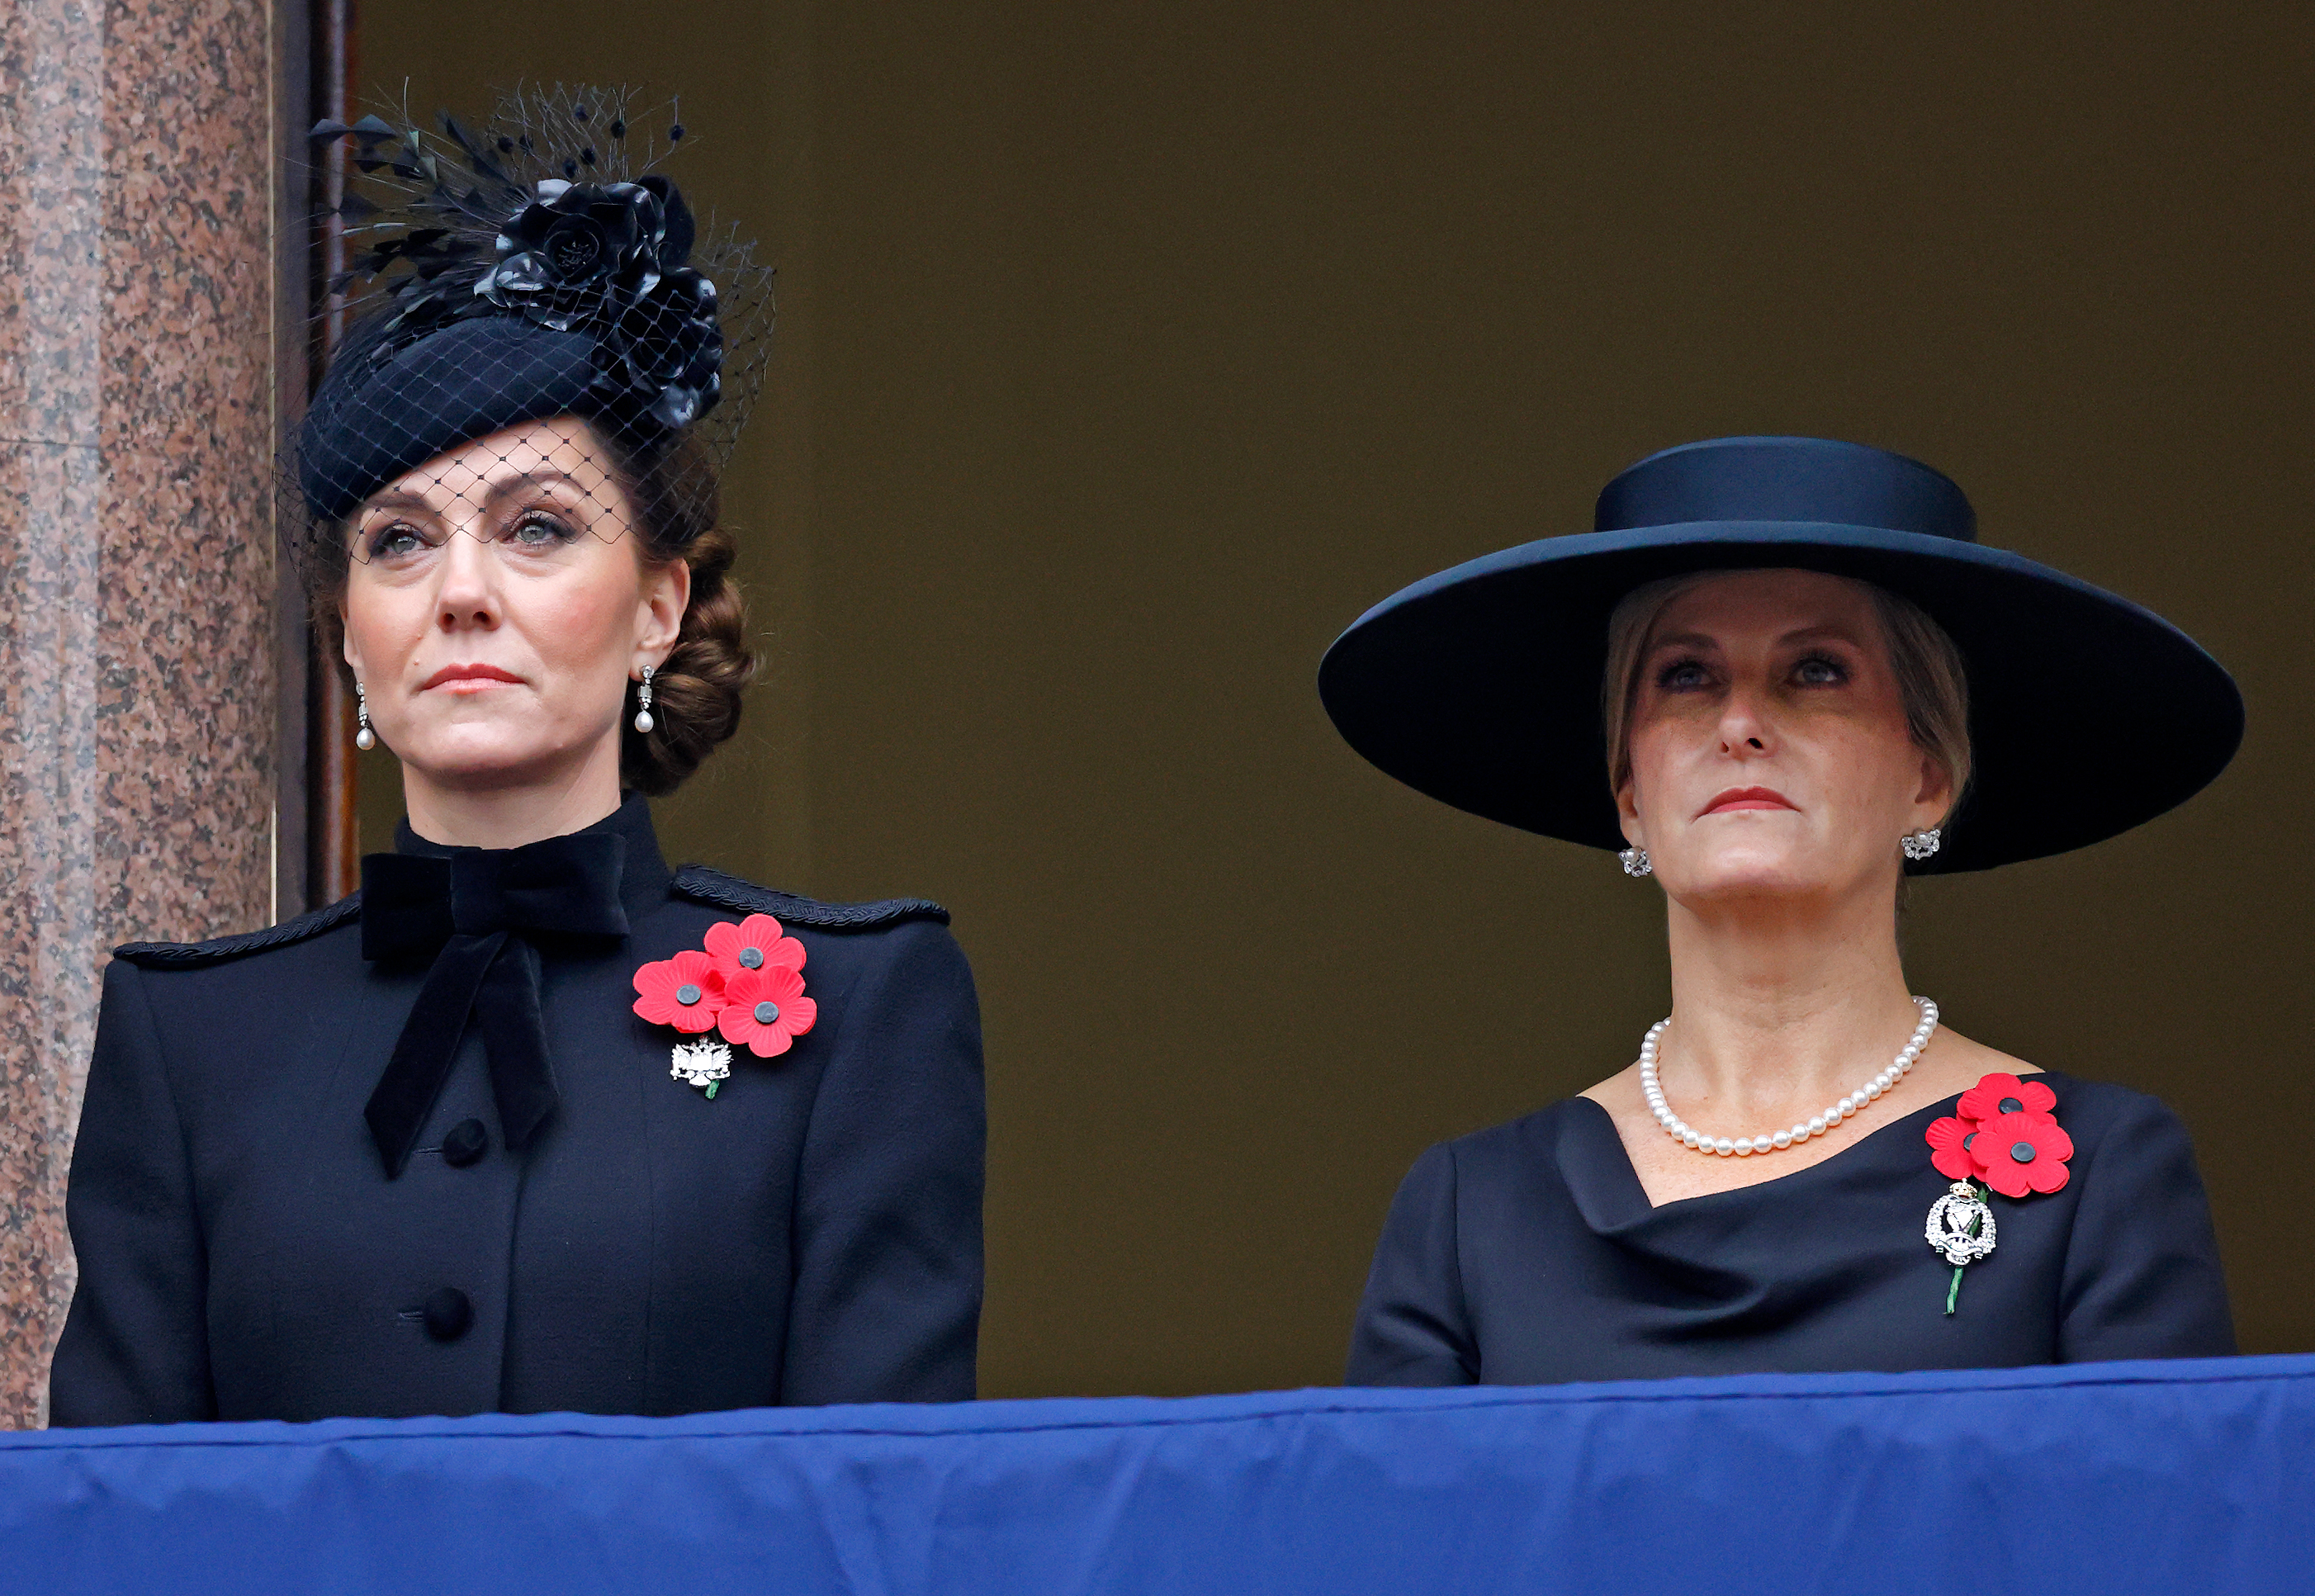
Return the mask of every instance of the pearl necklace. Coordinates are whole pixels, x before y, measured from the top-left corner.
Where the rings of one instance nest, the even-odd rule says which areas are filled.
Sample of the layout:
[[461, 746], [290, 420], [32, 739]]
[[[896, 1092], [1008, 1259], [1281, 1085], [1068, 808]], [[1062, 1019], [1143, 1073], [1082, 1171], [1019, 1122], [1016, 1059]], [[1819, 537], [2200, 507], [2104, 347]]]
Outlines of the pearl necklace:
[[1743, 1156], [1787, 1148], [1823, 1133], [1888, 1091], [1911, 1069], [1938, 1024], [1938, 1009], [1930, 998], [1913, 997], [1922, 1014], [1920, 1024], [1892, 1065], [1855, 1093], [1840, 1100], [1820, 1115], [1774, 1134], [1736, 1139], [1711, 1138], [1696, 1130], [1671, 1111], [1658, 1078], [1657, 1060], [1661, 1037], [1672, 1022], [1669, 1017], [1655, 1024], [1645, 1034], [1639, 1054], [1642, 1091], [1656, 1121], [1667, 1133], [1689, 1148], [1720, 1157]]

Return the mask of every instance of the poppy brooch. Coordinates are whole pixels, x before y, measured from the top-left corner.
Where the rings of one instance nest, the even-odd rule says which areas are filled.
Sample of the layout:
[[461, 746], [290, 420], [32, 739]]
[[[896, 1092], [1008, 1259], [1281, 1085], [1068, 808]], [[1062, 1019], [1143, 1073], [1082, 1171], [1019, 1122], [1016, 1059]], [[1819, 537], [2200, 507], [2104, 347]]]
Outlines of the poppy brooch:
[[756, 914], [736, 924], [720, 922], [707, 929], [704, 950], [684, 949], [668, 960], [645, 963], [634, 973], [634, 1013], [648, 1023], [670, 1026], [685, 1037], [673, 1047], [670, 1077], [700, 1088], [710, 1100], [730, 1073], [733, 1045], [743, 1046], [758, 1058], [771, 1059], [788, 1051], [796, 1037], [811, 1031], [817, 1018], [817, 1003], [804, 993], [805, 948], [771, 916]]
[[1994, 1252], [1998, 1227], [1986, 1196], [1994, 1192], [2012, 1200], [2057, 1192], [2067, 1184], [2073, 1143], [2055, 1120], [2056, 1095], [2045, 1083], [2005, 1073], [1991, 1073], [1958, 1098], [1955, 1115], [1937, 1119], [1925, 1130], [1934, 1168], [1954, 1184], [1930, 1207], [1925, 1230], [1927, 1241], [1954, 1267], [1945, 1313], [1954, 1315], [1964, 1269]]

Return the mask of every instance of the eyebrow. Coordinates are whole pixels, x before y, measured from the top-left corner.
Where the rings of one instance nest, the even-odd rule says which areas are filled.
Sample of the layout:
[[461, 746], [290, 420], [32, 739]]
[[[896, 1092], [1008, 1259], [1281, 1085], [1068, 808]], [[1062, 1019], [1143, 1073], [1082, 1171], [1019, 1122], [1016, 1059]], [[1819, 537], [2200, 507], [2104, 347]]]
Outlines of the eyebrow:
[[[1826, 624], [1798, 628], [1780, 634], [1777, 640], [1780, 645], [1831, 638], [1857, 645], [1858, 640], [1851, 629], [1838, 624]], [[1647, 652], [1669, 647], [1707, 648], [1718, 646], [1718, 640], [1702, 633], [1679, 632], [1662, 635], [1649, 642]]]
[[364, 510], [374, 510], [393, 508], [410, 508], [430, 512], [431, 508], [421, 495], [395, 487], [388, 487], [372, 494], [360, 508]]
[[[583, 501], [592, 497], [590, 491], [568, 473], [555, 468], [543, 468], [494, 480], [486, 480], [483, 484], [485, 509], [528, 487], [565, 486]], [[408, 509], [431, 515], [439, 512], [422, 495], [397, 486], [384, 489], [371, 497], [364, 508], [369, 510]]]

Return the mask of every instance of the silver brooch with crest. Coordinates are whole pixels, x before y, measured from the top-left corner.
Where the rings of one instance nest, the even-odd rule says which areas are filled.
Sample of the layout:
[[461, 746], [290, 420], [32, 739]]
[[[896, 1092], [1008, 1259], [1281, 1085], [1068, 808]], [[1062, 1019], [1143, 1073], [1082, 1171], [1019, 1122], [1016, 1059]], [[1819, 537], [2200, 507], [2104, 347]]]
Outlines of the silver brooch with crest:
[[1971, 1182], [1955, 1182], [1947, 1193], [1938, 1199], [1929, 1211], [1925, 1230], [1926, 1241], [1956, 1268], [1983, 1259], [1996, 1248], [1996, 1224], [1990, 1208], [1980, 1199]]
[[672, 1050], [671, 1078], [703, 1089], [710, 1100], [715, 1095], [717, 1084], [731, 1076], [731, 1048], [717, 1040], [677, 1043]]

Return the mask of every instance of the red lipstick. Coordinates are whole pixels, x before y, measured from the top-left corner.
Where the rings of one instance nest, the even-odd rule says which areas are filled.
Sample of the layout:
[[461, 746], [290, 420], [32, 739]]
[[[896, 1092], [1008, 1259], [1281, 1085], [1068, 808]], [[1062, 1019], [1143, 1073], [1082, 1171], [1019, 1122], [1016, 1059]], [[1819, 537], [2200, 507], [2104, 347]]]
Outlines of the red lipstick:
[[522, 678], [498, 667], [478, 663], [448, 665], [431, 676], [421, 685], [421, 691], [446, 687], [454, 691], [469, 692], [486, 690], [494, 684], [520, 684]]
[[1796, 810], [1796, 806], [1772, 789], [1760, 786], [1727, 789], [1714, 797], [1699, 814], [1710, 814], [1760, 810]]

